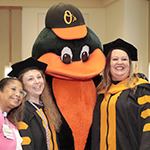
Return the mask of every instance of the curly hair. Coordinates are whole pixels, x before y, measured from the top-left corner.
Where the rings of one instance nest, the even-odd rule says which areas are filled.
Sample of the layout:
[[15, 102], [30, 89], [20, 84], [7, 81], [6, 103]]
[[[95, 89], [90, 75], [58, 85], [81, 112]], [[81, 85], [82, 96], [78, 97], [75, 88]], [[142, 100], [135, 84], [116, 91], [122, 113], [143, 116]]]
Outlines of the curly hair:
[[[7, 115], [8, 120], [18, 128], [18, 121], [22, 120], [23, 116], [24, 106], [24, 98], [21, 103], [18, 107], [11, 109]], [[10, 82], [14, 81], [17, 81], [21, 83], [22, 84], [17, 78], [11, 77], [6, 77], [8, 78], [3, 78], [0, 82], [0, 91], [4, 92], [3, 91], [4, 89]]]

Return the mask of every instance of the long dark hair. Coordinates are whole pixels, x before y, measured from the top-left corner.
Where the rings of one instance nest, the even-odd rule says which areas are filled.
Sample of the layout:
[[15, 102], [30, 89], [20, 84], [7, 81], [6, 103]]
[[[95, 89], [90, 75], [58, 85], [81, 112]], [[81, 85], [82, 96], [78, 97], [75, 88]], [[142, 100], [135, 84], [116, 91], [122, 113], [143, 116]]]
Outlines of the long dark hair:
[[[24, 106], [24, 100], [22, 100], [22, 103], [17, 107], [10, 110], [7, 116], [8, 120], [18, 128], [18, 121], [22, 120], [23, 116]], [[6, 77], [8, 78], [3, 78], [0, 82], [0, 91], [2, 91], [2, 93], [6, 85], [7, 86], [10, 82], [14, 81], [17, 81], [21, 83], [22, 84], [17, 78], [11, 77]]]

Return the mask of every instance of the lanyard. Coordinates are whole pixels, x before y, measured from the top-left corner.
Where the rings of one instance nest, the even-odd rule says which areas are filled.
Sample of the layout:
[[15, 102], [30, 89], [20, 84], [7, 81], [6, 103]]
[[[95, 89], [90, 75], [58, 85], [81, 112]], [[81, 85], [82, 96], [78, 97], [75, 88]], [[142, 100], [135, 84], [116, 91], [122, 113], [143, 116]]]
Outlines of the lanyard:
[[7, 114], [4, 110], [2, 113], [4, 118], [4, 124], [2, 125], [2, 129], [4, 137], [8, 138], [6, 139], [10, 139], [14, 140], [13, 130], [11, 129], [10, 125], [8, 125], [6, 121]]
[[32, 102], [29, 100], [28, 100], [32, 106], [34, 106], [38, 111], [41, 115], [43, 119], [46, 126], [46, 130], [47, 144], [48, 150], [50, 150], [50, 143], [49, 134], [48, 125], [46, 120], [43, 114], [39, 108]]

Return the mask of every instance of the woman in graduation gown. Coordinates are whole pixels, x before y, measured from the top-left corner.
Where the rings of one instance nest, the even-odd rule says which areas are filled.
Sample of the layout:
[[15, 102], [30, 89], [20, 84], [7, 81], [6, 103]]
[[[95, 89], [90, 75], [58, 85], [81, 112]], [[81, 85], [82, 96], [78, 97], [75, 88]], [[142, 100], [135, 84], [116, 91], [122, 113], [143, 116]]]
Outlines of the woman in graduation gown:
[[149, 142], [150, 136], [150, 85], [148, 81], [144, 79], [138, 77], [136, 73], [132, 73], [132, 61], [137, 61], [137, 49], [131, 44], [121, 39], [118, 39], [114, 41], [104, 45], [104, 53], [106, 57], [107, 61], [103, 76], [103, 80], [102, 81], [97, 88], [98, 92], [97, 102], [95, 107], [93, 119], [92, 134], [92, 150], [150, 150], [150, 140]]
[[23, 83], [24, 89], [27, 93], [25, 104], [25, 108], [23, 121], [19, 123], [19, 130], [21, 135], [23, 139], [23, 141], [22, 145], [24, 150], [58, 150], [59, 146], [57, 140], [57, 132], [59, 132], [59, 128], [61, 123], [61, 121], [58, 110], [53, 102], [52, 97], [50, 93], [45, 79], [44, 72], [47, 66], [46, 64], [33, 59], [32, 57], [31, 57], [27, 59], [16, 63], [12, 66], [12, 71], [7, 75], [16, 77]]

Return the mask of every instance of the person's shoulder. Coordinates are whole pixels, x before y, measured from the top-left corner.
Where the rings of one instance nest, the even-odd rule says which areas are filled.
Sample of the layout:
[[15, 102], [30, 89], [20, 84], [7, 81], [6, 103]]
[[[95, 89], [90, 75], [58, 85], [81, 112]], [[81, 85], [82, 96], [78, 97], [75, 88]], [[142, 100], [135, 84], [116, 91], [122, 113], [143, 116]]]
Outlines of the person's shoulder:
[[146, 89], [150, 90], [150, 82], [144, 79], [140, 78], [139, 77], [139, 81], [137, 83], [137, 87], [140, 88], [148, 88]]
[[24, 115], [28, 117], [28, 116], [33, 115], [34, 110], [35, 110], [31, 104], [27, 101], [25, 101], [24, 111]]
[[23, 122], [27, 124], [29, 124], [29, 123], [32, 119], [32, 117], [33, 119], [35, 115], [34, 114], [32, 108], [30, 109], [31, 108], [27, 107], [31, 105], [25, 104], [25, 109], [24, 110], [22, 123]]
[[[150, 96], [150, 83], [144, 79], [139, 79], [140, 81], [139, 80], [140, 84], [137, 85], [137, 90], [136, 88], [135, 96], [137, 97]], [[143, 81], [145, 82], [142, 82]]]
[[146, 80], [149, 81], [145, 74], [141, 73], [136, 73], [136, 74], [138, 77]]

